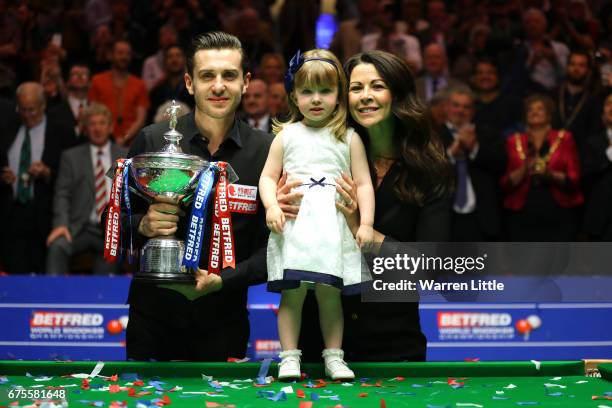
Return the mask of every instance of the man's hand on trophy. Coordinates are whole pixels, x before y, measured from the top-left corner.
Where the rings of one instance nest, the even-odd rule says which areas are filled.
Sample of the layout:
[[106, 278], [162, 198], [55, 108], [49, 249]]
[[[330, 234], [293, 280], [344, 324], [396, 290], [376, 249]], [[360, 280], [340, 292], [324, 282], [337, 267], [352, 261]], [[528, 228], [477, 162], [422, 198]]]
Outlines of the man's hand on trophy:
[[159, 287], [173, 290], [181, 294], [189, 300], [192, 301], [202, 296], [219, 291], [222, 287], [222, 280], [220, 276], [215, 274], [210, 274], [207, 270], [198, 269], [195, 275], [196, 281], [196, 285], [190, 284], [184, 284], [176, 283], [159, 285]]
[[222, 279], [219, 275], [210, 273], [206, 270], [198, 269], [196, 275], [196, 289], [204, 294], [208, 294], [216, 292], [222, 289], [223, 283]]
[[177, 225], [180, 216], [184, 216], [184, 211], [180, 209], [176, 199], [165, 197], [157, 197], [154, 203], [150, 205], [148, 211], [142, 219], [138, 227], [139, 234], [149, 238], [161, 236], [166, 236], [174, 234], [177, 229]]

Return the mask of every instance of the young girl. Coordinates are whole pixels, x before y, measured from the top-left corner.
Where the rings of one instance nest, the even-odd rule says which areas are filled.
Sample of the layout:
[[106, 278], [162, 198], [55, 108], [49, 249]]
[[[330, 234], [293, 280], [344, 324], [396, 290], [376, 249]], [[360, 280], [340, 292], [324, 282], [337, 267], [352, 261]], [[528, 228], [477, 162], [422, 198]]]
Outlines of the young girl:
[[[326, 349], [323, 353], [326, 374], [333, 379], [350, 380], [355, 376], [343, 360], [342, 339], [344, 322], [340, 294], [358, 289], [362, 279], [362, 263], [359, 247], [373, 240], [374, 192], [363, 143], [353, 129], [347, 129], [346, 78], [338, 59], [329, 51], [316, 49], [300, 55], [299, 51], [291, 61], [285, 84], [287, 90], [290, 113], [289, 122], [282, 124], [273, 142], [260, 181], [260, 194], [266, 210], [266, 223], [272, 232], [268, 244], [268, 290], [282, 293], [278, 317], [278, 327], [282, 350], [278, 379], [286, 380], [300, 377], [300, 362], [301, 350], [297, 350], [301, 321], [301, 313], [306, 291], [313, 286], [319, 307], [320, 325]], [[356, 233], [356, 242], [342, 214], [336, 208], [336, 181], [344, 173], [352, 175], [357, 187], [357, 199], [361, 217], [361, 224]], [[278, 181], [283, 171], [287, 173], [290, 180], [302, 180], [298, 188], [303, 194], [297, 219], [286, 219], [276, 199]], [[354, 206], [353, 202], [345, 202], [337, 205]]]

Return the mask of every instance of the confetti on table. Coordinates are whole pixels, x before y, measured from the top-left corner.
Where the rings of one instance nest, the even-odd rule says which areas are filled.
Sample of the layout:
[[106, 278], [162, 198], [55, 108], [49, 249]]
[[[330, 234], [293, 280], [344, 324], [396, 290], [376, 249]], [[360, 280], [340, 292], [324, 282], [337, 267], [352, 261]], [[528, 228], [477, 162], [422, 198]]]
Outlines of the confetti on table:
[[492, 396], [492, 399], [495, 400], [507, 400], [510, 398], [503, 396], [499, 396], [495, 395], [497, 396]]
[[565, 386], [560, 384], [546, 383], [543, 385], [546, 387], [554, 387], [563, 388], [563, 389], [567, 387]]
[[451, 406], [449, 405], [440, 406], [436, 405], [427, 404], [426, 408], [451, 408]]
[[102, 370], [105, 364], [104, 362], [98, 362], [92, 371], [89, 375], [90, 379], [91, 378], [97, 377]]
[[449, 386], [453, 387], [454, 388], [460, 388], [464, 387], [465, 383], [463, 382], [459, 382], [454, 378], [448, 378], [447, 382]]
[[481, 360], [478, 358], [465, 358], [464, 361], [467, 362], [478, 362]]
[[229, 357], [227, 360], [227, 362], [234, 363], [242, 363], [250, 361], [250, 359], [251, 358], [247, 357], [241, 359], [237, 358]]
[[390, 382], [399, 381], [403, 381], [406, 379], [403, 377], [397, 377], [387, 380]]
[[235, 408], [235, 405], [233, 404], [221, 404], [214, 402], [206, 401], [206, 408], [215, 408], [222, 407], [231, 408]]
[[0, 376], [0, 384], [4, 384], [10, 382], [8, 378], [5, 376]]
[[483, 408], [483, 405], [472, 403], [456, 403], [456, 406], [459, 407], [468, 407]]
[[562, 377], [555, 377], [550, 380], [552, 381], [558, 381], [562, 379]]
[[541, 364], [541, 362], [536, 360], [530, 360], [535, 366], [536, 370], [540, 370]]
[[387, 408], [386, 403], [384, 399], [381, 399], [380, 402], [380, 408]]
[[305, 398], [305, 394], [303, 390], [297, 390], [296, 392], [296, 396], [299, 398]]
[[533, 401], [525, 401], [521, 402], [518, 402], [515, 404], [523, 406], [528, 405], [539, 405], [539, 402]]
[[287, 394], [293, 394], [294, 392], [294, 391], [292, 387], [293, 386], [288, 386], [281, 388], [281, 391], [285, 392]]
[[364, 398], [368, 396], [368, 394], [369, 393], [366, 392], [358, 394], [358, 397]]
[[299, 408], [311, 408], [313, 404], [311, 401], [301, 401], [299, 405]]
[[611, 406], [605, 405], [600, 405], [596, 408], [612, 408]]
[[510, 385], [503, 387], [506, 389], [512, 389], [517, 388], [517, 386], [513, 384], [508, 384]]
[[604, 395], [600, 396], [592, 396], [592, 400], [600, 400], [598, 399], [612, 400], [612, 396]]
[[584, 380], [579, 380], [581, 381], [577, 381], [574, 383], [579, 384], [588, 383], [588, 381]]
[[272, 361], [273, 360], [268, 358], [263, 360], [261, 365], [260, 366], [259, 372], [257, 378], [257, 384], [265, 384], [265, 378], [267, 377], [268, 373]]

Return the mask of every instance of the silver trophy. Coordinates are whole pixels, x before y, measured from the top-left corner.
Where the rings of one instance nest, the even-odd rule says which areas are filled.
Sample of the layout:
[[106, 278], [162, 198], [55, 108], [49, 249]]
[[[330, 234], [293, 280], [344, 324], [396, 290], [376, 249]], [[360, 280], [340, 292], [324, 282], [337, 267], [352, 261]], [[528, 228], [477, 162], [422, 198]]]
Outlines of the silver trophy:
[[[173, 199], [178, 203], [187, 204], [192, 197], [201, 173], [209, 167], [209, 162], [198, 156], [183, 153], [179, 143], [183, 135], [175, 129], [180, 108], [174, 101], [166, 111], [170, 118], [169, 129], [164, 135], [166, 143], [159, 152], [144, 153], [134, 157], [130, 169], [130, 175], [142, 196], [151, 202], [157, 197], [165, 196]], [[194, 272], [187, 270], [182, 264], [185, 247], [184, 241], [172, 236], [150, 238], [141, 251], [139, 272], [133, 278], [140, 280], [163, 282], [194, 282]]]

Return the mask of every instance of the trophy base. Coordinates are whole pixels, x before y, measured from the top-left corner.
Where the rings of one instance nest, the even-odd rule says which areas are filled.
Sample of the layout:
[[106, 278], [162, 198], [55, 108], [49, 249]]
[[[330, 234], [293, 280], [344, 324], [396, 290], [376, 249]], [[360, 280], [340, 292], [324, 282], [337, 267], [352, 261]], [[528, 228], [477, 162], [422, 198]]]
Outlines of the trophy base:
[[165, 237], [151, 238], [141, 250], [140, 267], [139, 272], [134, 275], [134, 280], [149, 282], [166, 283], [194, 283], [195, 279], [194, 274], [182, 265], [183, 256], [185, 248], [184, 242], [172, 236]]
[[176, 274], [152, 273], [146, 273], [138, 272], [133, 276], [133, 280], [141, 282], [154, 283], [189, 283], [187, 284], [195, 283], [196, 281], [194, 276], [190, 274], [182, 274], [184, 273]]

